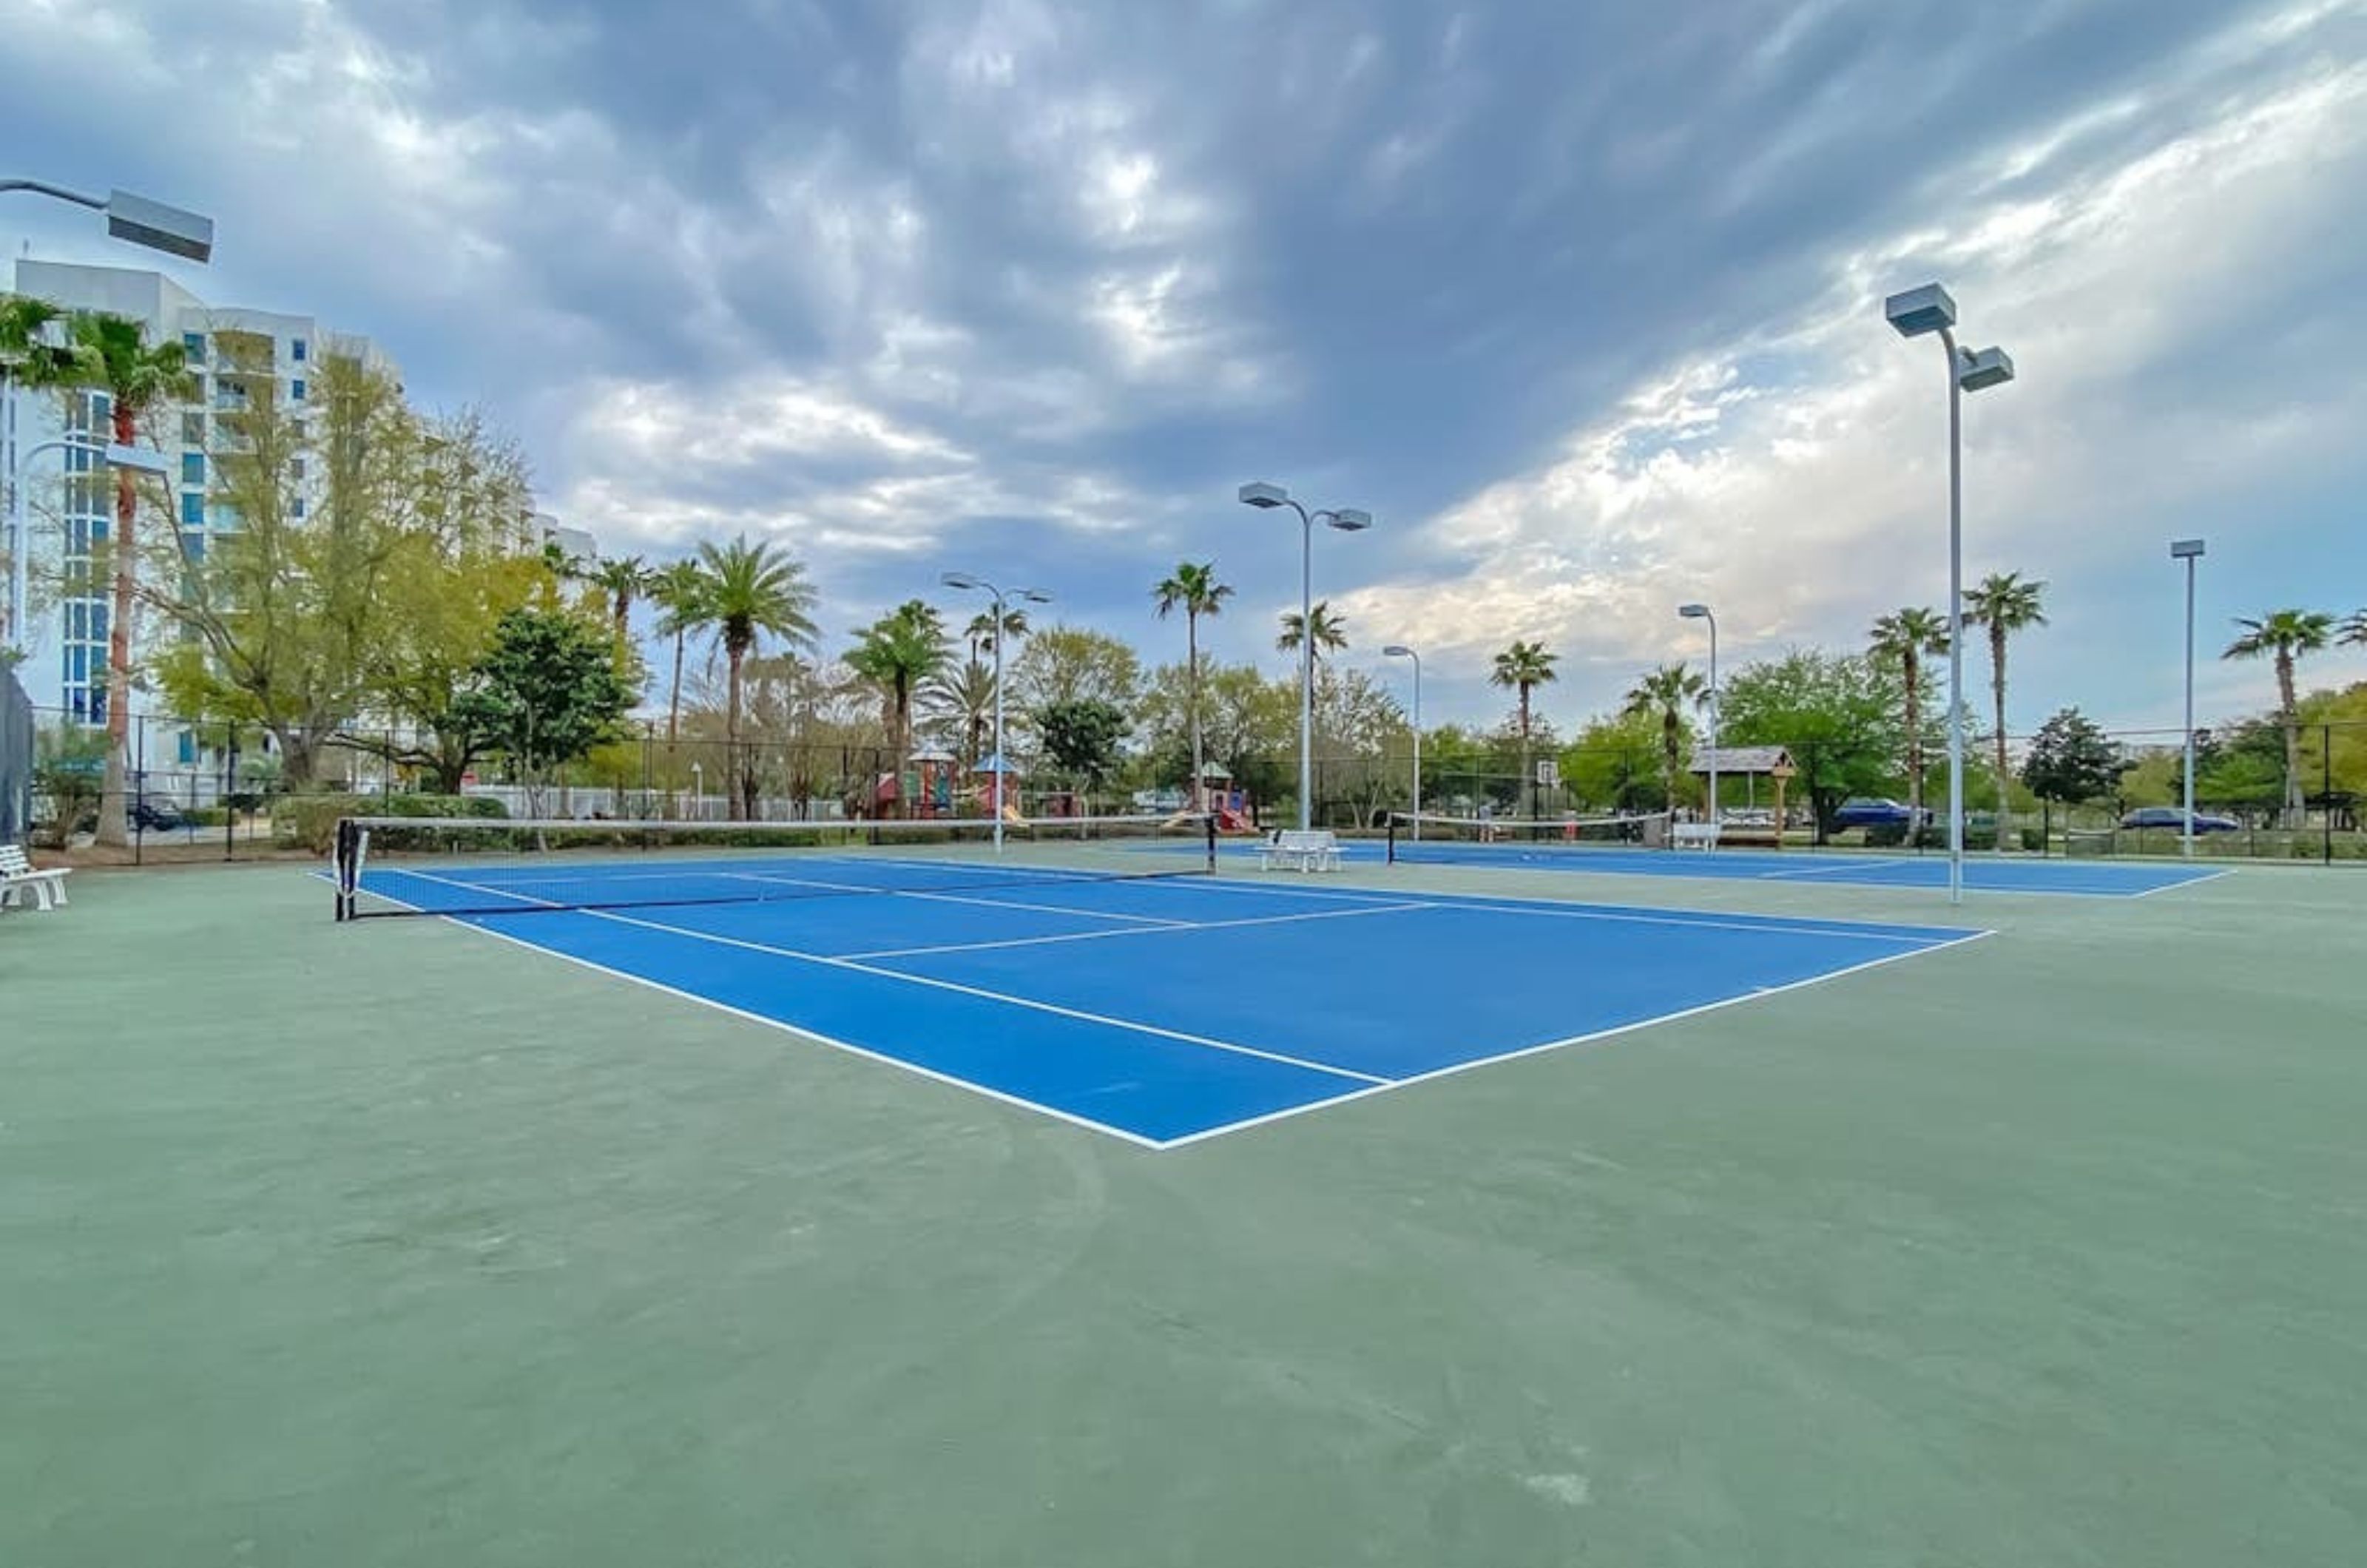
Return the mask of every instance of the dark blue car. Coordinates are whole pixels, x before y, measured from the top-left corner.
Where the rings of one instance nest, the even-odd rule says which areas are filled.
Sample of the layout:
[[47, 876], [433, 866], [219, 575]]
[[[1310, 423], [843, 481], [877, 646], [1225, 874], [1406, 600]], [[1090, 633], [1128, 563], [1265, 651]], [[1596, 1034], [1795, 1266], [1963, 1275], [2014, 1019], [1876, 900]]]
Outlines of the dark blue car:
[[[2184, 818], [2183, 808], [2173, 807], [2148, 807], [2131, 810], [2123, 817], [2119, 825], [2125, 829], [2162, 829], [2175, 831], [2181, 828]], [[2193, 818], [2192, 832], [2197, 835], [2237, 831], [2241, 825], [2233, 818], [2197, 811]]]
[[1931, 818], [1928, 809], [1921, 814], [1921, 822], [1917, 822], [1914, 808], [1897, 801], [1874, 797], [1852, 797], [1844, 801], [1835, 813], [1833, 822], [1837, 829], [1869, 828], [1905, 828], [1928, 824]]

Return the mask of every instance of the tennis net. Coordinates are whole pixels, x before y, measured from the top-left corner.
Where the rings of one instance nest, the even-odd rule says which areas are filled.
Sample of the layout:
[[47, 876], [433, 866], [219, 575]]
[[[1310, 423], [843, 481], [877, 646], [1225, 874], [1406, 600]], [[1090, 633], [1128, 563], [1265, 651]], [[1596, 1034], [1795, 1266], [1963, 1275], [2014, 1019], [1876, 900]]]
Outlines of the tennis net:
[[1667, 844], [1670, 813], [1585, 817], [1569, 816], [1535, 818], [1456, 817], [1433, 813], [1396, 813], [1390, 818], [1387, 857], [1391, 863], [1486, 863], [1558, 859], [1607, 849], [1659, 848]]
[[1212, 818], [1189, 814], [1007, 820], [998, 847], [991, 819], [759, 823], [359, 817], [339, 822], [334, 863], [337, 919], [410, 915], [480, 915], [757, 902], [861, 894], [942, 894], [1035, 884], [1154, 878], [1214, 873], [1217, 847]]

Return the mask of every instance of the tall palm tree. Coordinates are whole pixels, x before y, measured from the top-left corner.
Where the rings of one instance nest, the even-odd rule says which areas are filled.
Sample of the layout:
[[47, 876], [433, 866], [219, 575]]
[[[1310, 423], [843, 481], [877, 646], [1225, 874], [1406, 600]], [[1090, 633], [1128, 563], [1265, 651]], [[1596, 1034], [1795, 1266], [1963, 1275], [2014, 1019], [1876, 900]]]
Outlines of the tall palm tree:
[[[62, 338], [62, 310], [49, 302], [26, 295], [0, 294], [0, 400], [9, 398], [15, 389], [39, 389], [87, 384], [96, 379], [87, 355], [70, 338], [59, 343], [48, 341], [53, 333]], [[0, 624], [0, 645], [12, 639], [22, 645], [29, 640], [25, 627]], [[0, 560], [0, 573], [14, 569], [11, 561]], [[17, 550], [28, 547], [22, 538], [11, 541]]]
[[2339, 640], [2348, 645], [2367, 647], [2367, 608], [2362, 608], [2345, 619], [2340, 627]]
[[1878, 661], [1897, 663], [1902, 670], [1910, 799], [1915, 822], [1922, 821], [1924, 771], [1921, 718], [1921, 679], [1924, 659], [1944, 655], [1949, 643], [1947, 619], [1930, 607], [1903, 607], [1876, 620], [1869, 633], [1872, 656]]
[[1029, 629], [1028, 615], [1022, 607], [1006, 607], [999, 619], [991, 609], [975, 614], [964, 629], [964, 639], [968, 645], [969, 662], [978, 663], [994, 652], [997, 641], [1014, 642], [1026, 636]]
[[[1334, 615], [1326, 600], [1313, 603], [1308, 621], [1312, 626], [1312, 658], [1319, 662], [1328, 653], [1344, 650], [1348, 646], [1344, 616]], [[1295, 652], [1300, 649], [1304, 629], [1298, 612], [1285, 612], [1280, 618], [1282, 630], [1274, 644], [1279, 651]]]
[[965, 769], [975, 768], [984, 756], [993, 712], [995, 680], [991, 668], [975, 658], [959, 665], [940, 671], [927, 681], [922, 694], [934, 709], [959, 727], [962, 763]]
[[2008, 846], [2007, 826], [2009, 773], [2006, 712], [2008, 640], [2013, 633], [2048, 624], [2043, 610], [2044, 581], [2027, 579], [2015, 572], [1992, 573], [1964, 594], [1963, 615], [1966, 623], [1986, 627], [1991, 658], [1995, 760], [1998, 782], [1996, 847], [2001, 854]]
[[1187, 625], [1187, 703], [1192, 774], [1190, 795], [1194, 810], [1205, 810], [1204, 745], [1199, 700], [1200, 672], [1197, 655], [1196, 628], [1198, 618], [1220, 615], [1224, 602], [1234, 594], [1232, 586], [1217, 581], [1212, 562], [1182, 562], [1152, 589], [1159, 618], [1164, 619], [1179, 608], [1185, 614]]
[[1489, 681], [1496, 687], [1517, 691], [1519, 729], [1521, 734], [1523, 787], [1530, 801], [1530, 815], [1535, 816], [1535, 800], [1532, 783], [1531, 739], [1533, 727], [1532, 693], [1536, 686], [1557, 679], [1554, 667], [1558, 656], [1545, 649], [1542, 644], [1517, 640], [1494, 657]]
[[744, 819], [751, 812], [755, 774], [753, 767], [739, 767], [743, 663], [763, 635], [770, 634], [795, 649], [811, 649], [818, 638], [811, 614], [816, 597], [800, 563], [766, 543], [751, 543], [743, 534], [725, 547], [702, 542], [698, 558], [708, 578], [703, 624], [711, 627], [726, 656], [728, 675], [726, 738], [736, 783], [730, 809], [732, 820]]
[[[916, 691], [945, 666], [946, 652], [944, 629], [937, 612], [921, 600], [911, 600], [857, 633], [857, 643], [845, 658], [848, 668], [880, 689], [891, 750], [898, 766], [911, 750], [912, 699]], [[909, 815], [911, 803], [900, 794], [899, 808]]]
[[1661, 726], [1664, 793], [1671, 807], [1676, 800], [1676, 776], [1682, 758], [1682, 742], [1685, 728], [1684, 709], [1706, 700], [1706, 679], [1680, 663], [1661, 666], [1638, 680], [1625, 696], [1623, 712], [1626, 714], [1658, 717]]
[[707, 604], [711, 583], [708, 572], [697, 558], [683, 558], [668, 563], [651, 574], [646, 590], [660, 612], [659, 633], [673, 639], [673, 664], [669, 700], [668, 743], [671, 747], [677, 739], [684, 658], [687, 635], [709, 624]]
[[2324, 650], [2335, 637], [2335, 617], [2321, 612], [2289, 609], [2275, 611], [2258, 618], [2238, 618], [2236, 623], [2243, 631], [2222, 654], [2225, 660], [2272, 658], [2279, 694], [2279, 716], [2283, 737], [2285, 759], [2284, 818], [2287, 826], [2299, 826], [2302, 806], [2295, 667], [2301, 657]]
[[588, 578], [610, 601], [616, 639], [620, 646], [630, 642], [629, 613], [634, 603], [652, 587], [652, 574], [641, 556], [632, 556], [602, 560], [588, 573]]
[[[142, 322], [108, 312], [77, 313], [71, 321], [71, 338], [110, 400], [111, 440], [133, 446], [142, 426], [160, 405], [196, 396], [195, 382], [187, 368], [185, 347], [176, 340], [150, 344]], [[100, 843], [120, 845], [128, 841], [127, 783], [132, 611], [136, 591], [137, 474], [127, 468], [117, 469], [113, 524], [108, 541], [113, 568], [113, 592], [109, 621], [108, 685], [106, 710], [108, 746], [96, 833]]]

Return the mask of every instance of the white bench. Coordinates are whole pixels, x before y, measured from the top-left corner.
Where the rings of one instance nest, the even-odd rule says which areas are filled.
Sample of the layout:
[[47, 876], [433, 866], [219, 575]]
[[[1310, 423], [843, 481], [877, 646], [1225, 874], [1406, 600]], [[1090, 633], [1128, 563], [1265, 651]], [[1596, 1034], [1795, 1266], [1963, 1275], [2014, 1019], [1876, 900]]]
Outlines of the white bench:
[[1705, 851], [1714, 849], [1718, 841], [1719, 825], [1708, 822], [1678, 822], [1671, 825], [1670, 830], [1671, 847], [1677, 850], [1693, 849]]
[[35, 908], [46, 910], [66, 906], [67, 899], [63, 883], [69, 873], [67, 869], [35, 869], [22, 848], [13, 844], [0, 844], [0, 908], [12, 903], [21, 904], [28, 894]]
[[1341, 867], [1341, 851], [1335, 836], [1331, 830], [1308, 830], [1283, 829], [1260, 845], [1260, 866], [1262, 870], [1288, 869], [1303, 872], [1336, 871]]

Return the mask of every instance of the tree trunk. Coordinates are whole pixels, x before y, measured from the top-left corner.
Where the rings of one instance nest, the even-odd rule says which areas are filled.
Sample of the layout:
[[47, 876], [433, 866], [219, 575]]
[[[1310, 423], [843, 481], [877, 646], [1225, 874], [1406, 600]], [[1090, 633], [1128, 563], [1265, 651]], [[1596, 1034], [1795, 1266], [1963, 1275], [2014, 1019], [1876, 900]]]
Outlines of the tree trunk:
[[738, 772], [743, 649], [736, 645], [726, 645], [728, 669], [726, 788], [728, 797], [727, 807], [730, 820], [745, 820], [745, 808]]
[[2281, 700], [2280, 716], [2284, 747], [2283, 824], [2289, 829], [2299, 829], [2303, 824], [2302, 796], [2294, 661], [2291, 651], [2281, 649], [2277, 653], [2275, 665]]
[[1199, 705], [1199, 676], [1196, 655], [1196, 611], [1187, 608], [1187, 699], [1190, 709], [1189, 719], [1192, 774], [1188, 797], [1195, 811], [1206, 811], [1204, 784], [1203, 739]]
[[1994, 740], [1998, 789], [1995, 826], [1995, 852], [2000, 854], [2006, 852], [2009, 802], [2008, 754], [2006, 729], [2006, 634], [2003, 626], [1992, 624], [1991, 631], [1995, 732]]
[[1534, 794], [1530, 704], [1530, 687], [1523, 682], [1518, 688], [1519, 720], [1522, 737], [1522, 794], [1528, 803], [1527, 816], [1533, 818], [1536, 816], [1535, 798]]
[[[130, 712], [129, 705], [131, 655], [131, 631], [136, 570], [133, 534], [137, 501], [134, 472], [127, 468], [117, 471], [114, 527], [110, 541], [114, 570], [109, 634], [106, 721], [108, 741], [96, 835], [99, 844], [121, 847], [129, 841]], [[119, 397], [112, 405], [113, 439], [120, 445], [131, 445], [137, 433], [131, 408]]]

